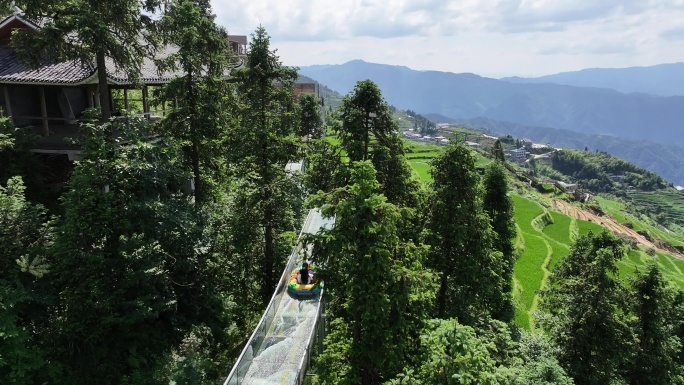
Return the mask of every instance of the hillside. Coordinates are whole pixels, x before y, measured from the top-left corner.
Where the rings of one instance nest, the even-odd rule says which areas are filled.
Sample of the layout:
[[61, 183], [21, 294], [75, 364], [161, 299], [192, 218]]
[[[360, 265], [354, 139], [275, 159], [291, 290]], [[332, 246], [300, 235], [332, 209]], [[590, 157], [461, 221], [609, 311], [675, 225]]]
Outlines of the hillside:
[[412, 109], [437, 122], [450, 122], [455, 121], [486, 128], [495, 133], [531, 139], [539, 143], [549, 143], [554, 146], [605, 151], [618, 156], [659, 174], [675, 185], [684, 185], [684, 137], [680, 134], [677, 122], [684, 116], [684, 97], [668, 98], [639, 95], [626, 95], [616, 91], [545, 84], [518, 84], [480, 77], [472, 74], [459, 74], [431, 71], [415, 71], [407, 68], [354, 61], [341, 65], [302, 67], [301, 72], [340, 92], [348, 92], [359, 79], [370, 78], [378, 83], [389, 102], [401, 109]]
[[[633, 191], [620, 198], [614, 195], [595, 196], [591, 202], [586, 204], [575, 202], [571, 195], [565, 194], [554, 188], [541, 188], [542, 193], [511, 173], [509, 179], [514, 206], [517, 232], [516, 249], [520, 252], [514, 268], [514, 282], [513, 293], [516, 300], [516, 324], [526, 329], [533, 329], [537, 327], [534, 313], [538, 310], [539, 290], [545, 288], [553, 268], [567, 256], [574, 241], [581, 235], [591, 231], [596, 235], [605, 229], [623, 238], [628, 246], [626, 255], [618, 264], [621, 280], [629, 281], [637, 271], [645, 271], [650, 262], [657, 264], [666, 278], [678, 288], [684, 288], [684, 262], [681, 252], [684, 241], [684, 229], [670, 221], [669, 229], [657, 222], [657, 218], [684, 216], [684, 196], [666, 188], [653, 191]], [[442, 153], [444, 147], [415, 141], [407, 141], [408, 152], [407, 157], [416, 177], [426, 182], [431, 181], [430, 160]], [[613, 163], [604, 167], [613, 171], [630, 170], [641, 178], [653, 175], [619, 159], [603, 154], [587, 154], [587, 164]], [[483, 166], [491, 162], [486, 151], [474, 151], [478, 165]], [[578, 178], [572, 181], [587, 183], [586, 179]], [[577, 176], [589, 173], [576, 172]], [[564, 179], [572, 177], [563, 174]], [[649, 210], [639, 210], [645, 206]]]
[[672, 63], [645, 67], [613, 68], [593, 68], [570, 72], [566, 72], [534, 78], [508, 77], [501, 80], [517, 83], [551, 83], [583, 87], [594, 87], [611, 89], [625, 93], [642, 93], [663, 96], [671, 96], [684, 95], [684, 63]]
[[648, 140], [635, 141], [613, 136], [584, 134], [568, 130], [529, 126], [485, 118], [476, 118], [458, 121], [464, 125], [484, 128], [499, 135], [511, 135], [518, 138], [528, 138], [537, 143], [548, 143], [554, 147], [572, 148], [582, 150], [586, 148], [592, 151], [603, 151], [631, 162], [636, 165], [656, 173], [675, 185], [684, 185], [684, 149], [676, 145], [656, 143]]
[[684, 147], [684, 136], [680, 135], [680, 124], [684, 119], [684, 96], [662, 97], [639, 94], [626, 94], [606, 89], [579, 87], [545, 83], [535, 84], [522, 84], [482, 77], [474, 74], [458, 74], [434, 71], [417, 71], [404, 67], [368, 63], [357, 60], [340, 65], [309, 66], [300, 69], [300, 73], [315, 79], [342, 93], [349, 92], [358, 80], [370, 79], [377, 83], [388, 102], [402, 109], [412, 109], [420, 113], [437, 113], [451, 118], [464, 119], [483, 117], [533, 126], [560, 128], [587, 134], [611, 135], [636, 140], [649, 140], [661, 143], [675, 144]]

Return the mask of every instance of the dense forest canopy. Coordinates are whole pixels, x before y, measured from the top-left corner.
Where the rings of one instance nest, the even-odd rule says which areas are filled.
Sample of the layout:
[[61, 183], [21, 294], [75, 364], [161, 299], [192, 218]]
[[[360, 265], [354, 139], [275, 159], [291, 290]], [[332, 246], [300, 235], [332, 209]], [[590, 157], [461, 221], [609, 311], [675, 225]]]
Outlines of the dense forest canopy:
[[631, 163], [610, 155], [604, 152], [594, 152], [563, 149], [565, 150], [554, 152], [551, 158], [551, 165], [552, 169], [570, 177], [574, 181], [581, 181], [587, 190], [598, 192], [612, 192], [623, 186], [630, 186], [639, 190], [650, 191], [661, 189], [667, 187], [669, 183], [656, 174], [635, 166]]
[[[390, 107], [373, 81], [360, 81], [323, 123], [317, 96], [292, 96], [296, 70], [281, 64], [264, 27], [254, 31], [244, 67], [227, 78], [226, 32], [215, 24], [207, 1], [177, 0], [163, 3], [161, 19], [154, 25], [155, 39], [177, 45], [180, 51], [165, 63], [182, 71], [156, 95], [179, 104], [158, 123], [142, 119], [108, 119], [107, 110], [93, 110], [83, 124], [82, 155], [58, 201], [35, 193], [42, 183], [31, 178], [30, 138], [4, 118], [0, 121], [0, 159], [5, 161], [0, 184], [0, 384], [216, 384], [224, 379], [267, 304], [308, 207], [319, 207], [325, 215], [336, 218], [334, 227], [305, 237], [326, 281], [326, 336], [310, 370], [312, 384], [683, 384], [684, 293], [670, 286], [654, 264], [627, 283], [618, 278], [617, 262], [626, 254], [621, 240], [606, 232], [577, 236], [568, 256], [552, 271], [541, 299], [536, 330], [525, 330], [514, 324], [513, 267], [521, 249], [514, 218], [509, 173], [499, 155], [480, 173], [473, 150], [454, 139], [430, 164], [432, 183], [421, 183], [413, 174]], [[604, 186], [606, 174], [623, 175], [626, 182], [645, 189], [663, 187], [664, 181], [602, 154], [558, 152], [553, 166]], [[93, 12], [78, 1], [68, 1], [58, 8], [44, 2], [45, 11], [68, 11], [99, 26], [108, 24], [110, 14]], [[151, 2], [132, 2], [126, 10], [135, 21]], [[306, 160], [304, 176], [287, 170], [288, 162]], [[95, 60], [101, 53], [86, 46], [77, 54]], [[131, 73], [139, 62], [130, 60]]]

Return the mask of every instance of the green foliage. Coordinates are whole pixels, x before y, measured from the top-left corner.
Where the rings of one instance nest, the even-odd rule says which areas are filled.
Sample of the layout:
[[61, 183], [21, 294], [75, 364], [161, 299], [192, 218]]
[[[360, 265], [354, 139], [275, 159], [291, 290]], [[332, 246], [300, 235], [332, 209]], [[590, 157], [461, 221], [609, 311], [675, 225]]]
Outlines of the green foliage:
[[298, 134], [302, 137], [309, 137], [314, 139], [318, 139], [322, 137], [324, 133], [323, 128], [323, 121], [319, 109], [319, 105], [316, 95], [305, 93], [299, 96], [298, 99], [300, 119], [299, 126], [300, 130]]
[[626, 290], [617, 277], [617, 263], [622, 257], [624, 252], [621, 241], [606, 232], [597, 235], [589, 234], [578, 238], [569, 255], [557, 266], [551, 276], [549, 288], [543, 291], [542, 308], [548, 315], [539, 321], [548, 332], [552, 341], [559, 346], [559, 360], [578, 385], [619, 383], [622, 370], [631, 357], [636, 340], [630, 327], [629, 309], [624, 294]]
[[223, 301], [213, 290], [216, 275], [211, 267], [217, 264], [208, 253], [202, 237], [201, 217], [189, 199], [178, 192], [188, 176], [179, 163], [179, 148], [173, 141], [164, 139], [154, 143], [143, 141], [139, 134], [147, 129], [142, 122], [132, 120], [129, 126], [116, 126], [129, 144], [125, 147], [106, 141], [103, 134], [109, 127], [89, 124], [84, 128], [93, 134], [84, 145], [84, 158], [77, 166], [70, 182], [70, 189], [63, 199], [65, 215], [60, 235], [56, 241], [53, 269], [59, 291], [59, 314], [54, 323], [57, 341], [52, 356], [64, 369], [54, 382], [69, 384], [92, 383], [167, 383], [160, 375], [172, 351], [197, 324], [204, 323], [219, 335], [227, 322], [223, 314]]
[[358, 82], [352, 92], [344, 97], [340, 108], [341, 122], [335, 129], [340, 140], [341, 145], [345, 150], [350, 162], [371, 159], [377, 172], [377, 177], [382, 187], [382, 192], [388, 199], [392, 203], [409, 207], [415, 205], [417, 185], [411, 178], [411, 170], [404, 157], [403, 143], [398, 134], [398, 127], [392, 116], [390, 108], [382, 96], [379, 88], [371, 81], [367, 80]]
[[632, 306], [636, 318], [634, 328], [638, 344], [637, 353], [628, 367], [628, 372], [626, 376], [631, 384], [670, 384], [681, 383], [684, 379], [681, 364], [678, 358], [682, 351], [682, 340], [674, 333], [681, 323], [682, 310], [677, 301], [677, 293], [669, 288], [656, 264], [650, 264], [645, 273], [637, 272], [632, 281], [633, 293]]
[[522, 332], [518, 346], [521, 362], [518, 364], [521, 369], [515, 383], [520, 384], [551, 385], [551, 384], [562, 385], [572, 385], [573, 381], [559, 364], [555, 357], [558, 353], [557, 347], [553, 346], [547, 338], [542, 333], [536, 333]]
[[454, 319], [447, 320], [432, 320], [421, 338], [421, 357], [417, 360], [419, 364], [414, 368], [407, 368], [405, 372], [388, 383], [395, 385], [404, 384], [408, 385], [419, 384], [447, 384], [462, 385], [488, 384], [492, 385], [499, 384], [496, 374], [496, 364], [489, 353], [495, 349], [491, 343], [478, 337], [474, 329], [460, 324]]
[[43, 276], [50, 273], [51, 265], [50, 251], [55, 233], [54, 221], [48, 217], [46, 211], [43, 207], [29, 203], [25, 197], [25, 188], [20, 176], [8, 179], [6, 187], [0, 186], [0, 256], [0, 378], [2, 383], [29, 384], [45, 381], [45, 371], [50, 371], [49, 361], [45, 357], [48, 346], [46, 329], [49, 321], [48, 307], [51, 303], [53, 291]]
[[514, 316], [514, 309], [511, 296], [513, 277], [513, 270], [516, 259], [514, 244], [516, 234], [513, 203], [508, 195], [509, 190], [506, 178], [507, 172], [499, 162], [493, 162], [487, 169], [484, 180], [484, 190], [483, 207], [490, 217], [490, 222], [495, 234], [494, 248], [502, 253], [501, 266], [501, 278], [503, 283], [502, 292], [502, 303], [493, 310], [493, 318], [509, 322]]
[[30, 128], [18, 128], [14, 126], [11, 119], [7, 117], [0, 117], [0, 162], [3, 166], [0, 169], [0, 183], [5, 183], [12, 177], [17, 176], [21, 176], [26, 189], [27, 198], [31, 201], [38, 202], [48, 205], [50, 197], [45, 188], [40, 171], [41, 165], [36, 156], [30, 151], [38, 137], [32, 133]]
[[425, 135], [433, 135], [437, 133], [437, 128], [435, 123], [429, 120], [423, 116], [409, 109], [405, 111], [409, 118], [413, 119], [413, 127], [414, 131], [419, 132]]
[[621, 183], [625, 186], [633, 186], [640, 190], [651, 191], [667, 187], [668, 183], [656, 174], [637, 167], [633, 164], [603, 152], [594, 153], [570, 150], [555, 151], [551, 157], [553, 169], [571, 178], [576, 182], [581, 183], [582, 187], [594, 192], [608, 192], [616, 190], [614, 184], [610, 179], [608, 175], [623, 176]]
[[490, 313], [501, 306], [503, 293], [503, 270], [501, 254], [493, 248], [494, 235], [489, 224], [489, 219], [483, 209], [482, 200], [483, 192], [479, 183], [479, 177], [474, 166], [474, 158], [470, 150], [459, 144], [452, 144], [432, 164], [432, 175], [434, 179], [427, 217], [426, 243], [431, 246], [429, 266], [441, 274], [440, 288], [437, 298], [437, 306], [436, 313], [439, 318], [456, 317], [464, 324], [470, 325], [477, 319]]
[[306, 190], [313, 193], [320, 191], [329, 192], [335, 187], [343, 186], [348, 177], [348, 169], [342, 162], [341, 150], [339, 146], [330, 142], [327, 137], [323, 139], [314, 139], [309, 142], [309, 149], [306, 156], [307, 169], [303, 181]]
[[159, 26], [163, 34], [165, 43], [177, 46], [178, 50], [158, 62], [159, 68], [180, 71], [183, 75], [174, 78], [160, 90], [157, 95], [161, 101], [168, 103], [177, 102], [178, 106], [165, 117], [160, 126], [163, 133], [178, 140], [182, 144], [187, 162], [193, 171], [196, 201], [201, 202], [207, 199], [206, 187], [212, 187], [212, 183], [219, 184], [224, 179], [225, 137], [231, 118], [229, 112], [232, 102], [233, 90], [224, 75], [231, 60], [227, 32], [214, 23], [209, 4], [198, 4], [193, 1], [179, 0], [168, 5]]
[[497, 139], [494, 144], [491, 151], [494, 158], [495, 159], [505, 163], [506, 159], [503, 147], [500, 139]]
[[[367, 161], [353, 164], [350, 184], [313, 198], [312, 203], [322, 208], [323, 215], [336, 217], [335, 226], [315, 237], [314, 260], [325, 267], [326, 285], [330, 292], [329, 313], [340, 321], [326, 338], [327, 347], [319, 362], [322, 367], [321, 376], [324, 383], [349, 383], [376, 384], [398, 372], [404, 364], [404, 359], [413, 352], [412, 343], [422, 326], [423, 318], [431, 306], [435, 287], [433, 274], [421, 266], [427, 250], [400, 237], [400, 229], [404, 224], [404, 209], [399, 209], [379, 193], [380, 187], [371, 164]], [[344, 346], [344, 351], [333, 351], [330, 346]]]
[[256, 198], [259, 224], [263, 229], [263, 244], [260, 256], [252, 255], [257, 262], [258, 271], [254, 272], [260, 276], [262, 301], [267, 303], [272, 293], [284, 261], [276, 259], [286, 254], [278, 254], [280, 250], [290, 248], [292, 244], [282, 245], [282, 232], [294, 230], [293, 197], [297, 190], [293, 189], [285, 170], [286, 163], [303, 158], [298, 126], [299, 116], [296, 103], [292, 93], [292, 86], [297, 77], [295, 69], [283, 66], [275, 52], [270, 50], [270, 38], [264, 28], [260, 26], [252, 36], [246, 66], [235, 73], [238, 103], [236, 114], [239, 118], [236, 127], [232, 130], [229, 145], [231, 150], [228, 156], [237, 178], [249, 179], [249, 183], [258, 194]]

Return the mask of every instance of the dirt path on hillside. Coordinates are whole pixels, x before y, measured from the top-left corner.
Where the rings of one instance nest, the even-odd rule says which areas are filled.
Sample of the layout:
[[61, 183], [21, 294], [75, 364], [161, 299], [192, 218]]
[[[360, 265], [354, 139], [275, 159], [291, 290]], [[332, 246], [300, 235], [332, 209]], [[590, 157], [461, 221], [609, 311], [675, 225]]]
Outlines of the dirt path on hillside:
[[649, 248], [653, 248], [663, 252], [675, 255], [681, 258], [680, 254], [675, 253], [671, 250], [664, 249], [657, 246], [655, 244], [633, 230], [623, 225], [610, 216], [599, 216], [589, 211], [579, 208], [564, 201], [553, 199], [552, 201], [555, 209], [571, 217], [578, 219], [594, 222], [607, 228], [616, 234], [627, 236], [633, 239], [637, 242]]

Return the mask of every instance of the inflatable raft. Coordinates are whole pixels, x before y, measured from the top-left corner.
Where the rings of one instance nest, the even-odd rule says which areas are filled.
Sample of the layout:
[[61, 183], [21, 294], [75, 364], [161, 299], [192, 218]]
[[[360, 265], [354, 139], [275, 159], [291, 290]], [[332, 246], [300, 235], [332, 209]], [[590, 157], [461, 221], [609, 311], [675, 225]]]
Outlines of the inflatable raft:
[[291, 294], [298, 295], [314, 295], [320, 293], [324, 285], [323, 281], [316, 279], [315, 275], [316, 269], [313, 265], [309, 265], [309, 277], [308, 284], [299, 284], [299, 277], [302, 266], [300, 264], [296, 269], [292, 271], [290, 279], [288, 286], [288, 290]]

